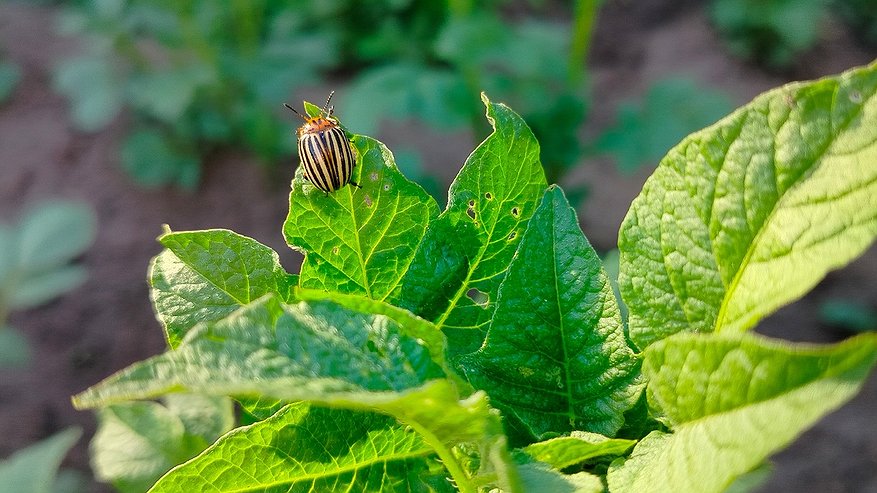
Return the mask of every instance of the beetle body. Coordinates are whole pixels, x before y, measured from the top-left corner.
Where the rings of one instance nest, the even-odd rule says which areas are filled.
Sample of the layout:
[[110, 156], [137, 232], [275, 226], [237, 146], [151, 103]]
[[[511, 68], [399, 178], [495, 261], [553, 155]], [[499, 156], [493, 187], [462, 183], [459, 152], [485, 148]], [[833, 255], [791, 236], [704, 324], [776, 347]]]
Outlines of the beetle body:
[[304, 119], [305, 123], [297, 130], [297, 139], [299, 156], [302, 164], [305, 178], [319, 189], [328, 194], [341, 188], [350, 183], [358, 187], [356, 183], [350, 182], [356, 158], [352, 146], [345, 133], [336, 119], [332, 117], [333, 108], [328, 105], [332, 95], [331, 93], [320, 115], [313, 117], [306, 117], [300, 114], [288, 105], [286, 106]]

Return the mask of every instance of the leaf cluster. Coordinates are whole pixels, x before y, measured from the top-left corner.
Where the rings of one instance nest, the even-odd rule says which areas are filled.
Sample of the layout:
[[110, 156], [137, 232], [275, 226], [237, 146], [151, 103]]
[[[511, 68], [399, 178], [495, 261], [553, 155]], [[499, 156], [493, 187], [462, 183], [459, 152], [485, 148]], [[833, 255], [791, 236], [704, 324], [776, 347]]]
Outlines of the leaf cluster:
[[742, 490], [764, 479], [766, 458], [856, 393], [877, 361], [877, 336], [866, 333], [835, 345], [815, 346], [768, 339], [748, 332], [759, 320], [808, 291], [828, 272], [858, 256], [876, 237], [877, 67], [871, 66], [815, 82], [792, 84], [769, 92], [671, 149], [631, 207], [619, 234], [618, 287], [628, 309], [627, 326], [601, 260], [586, 239], [562, 190], [544, 179], [537, 140], [522, 119], [505, 105], [484, 101], [493, 133], [474, 150], [451, 186], [445, 209], [399, 172], [388, 149], [368, 136], [352, 136], [358, 158], [354, 179], [361, 185], [323, 194], [296, 172], [283, 232], [288, 244], [306, 254], [299, 274], [286, 273], [272, 249], [228, 230], [167, 232], [158, 239], [164, 248], [150, 266], [151, 298], [170, 350], [123, 370], [73, 398], [78, 408], [95, 408], [180, 392], [234, 397], [248, 413], [250, 424], [233, 429], [192, 459], [163, 475], [149, 491], [378, 491], [637, 492]]
[[754, 61], [771, 69], [783, 69], [791, 65], [797, 55], [815, 45], [823, 21], [827, 16], [827, 0], [768, 0], [762, 1], [740, 0], [713, 0], [710, 6], [710, 15], [730, 50], [737, 56]]
[[78, 202], [58, 201], [46, 201], [29, 207], [15, 224], [0, 224], [0, 366], [19, 366], [27, 363], [29, 359], [28, 345], [24, 337], [6, 323], [9, 313], [14, 310], [33, 308], [49, 301], [79, 286], [86, 279], [86, 271], [83, 266], [71, 262], [80, 255], [93, 243], [96, 233], [96, 220], [90, 208]]

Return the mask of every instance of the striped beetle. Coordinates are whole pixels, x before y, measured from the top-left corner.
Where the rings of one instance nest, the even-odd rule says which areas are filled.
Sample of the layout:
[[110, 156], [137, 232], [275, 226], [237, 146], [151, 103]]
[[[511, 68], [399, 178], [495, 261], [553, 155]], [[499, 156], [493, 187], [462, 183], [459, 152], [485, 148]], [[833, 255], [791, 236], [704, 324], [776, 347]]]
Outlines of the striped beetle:
[[332, 117], [334, 107], [329, 105], [334, 92], [332, 91], [318, 116], [309, 117], [302, 114], [284, 102], [285, 106], [303, 119], [305, 123], [297, 129], [297, 139], [299, 156], [304, 169], [304, 177], [315, 186], [327, 194], [343, 187], [349, 183], [359, 188], [362, 188], [351, 179], [353, 169], [356, 164], [356, 158], [350, 142], [336, 119]]

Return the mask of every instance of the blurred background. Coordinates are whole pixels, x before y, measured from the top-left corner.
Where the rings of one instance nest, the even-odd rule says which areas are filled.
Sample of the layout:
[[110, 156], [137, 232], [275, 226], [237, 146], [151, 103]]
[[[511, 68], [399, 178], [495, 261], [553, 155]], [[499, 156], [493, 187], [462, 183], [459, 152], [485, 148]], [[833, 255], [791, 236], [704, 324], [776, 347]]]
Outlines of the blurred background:
[[[286, 269], [295, 272], [302, 257], [284, 245], [280, 228], [288, 207], [288, 185], [297, 164], [294, 130], [301, 122], [281, 106], [285, 101], [300, 108], [302, 98], [320, 104], [335, 89], [336, 113], [351, 132], [372, 135], [388, 145], [404, 172], [444, 203], [447, 187], [474, 146], [490, 132], [478, 94], [483, 91], [522, 114], [539, 138], [548, 181], [560, 183], [575, 203], [586, 235], [612, 268], [618, 228], [629, 205], [665, 151], [690, 132], [706, 126], [763, 91], [790, 81], [833, 74], [877, 59], [877, 3], [873, 0], [552, 0], [321, 0], [186, 0], [35, 0], [0, 2], [0, 458], [16, 457], [0, 464], [0, 476], [22, 472], [51, 479], [63, 457], [54, 492], [108, 492], [114, 489], [96, 481], [89, 465], [88, 443], [97, 426], [93, 414], [73, 411], [68, 397], [129, 364], [165, 350], [162, 332], [151, 311], [145, 279], [148, 260], [161, 250], [155, 240], [165, 222], [175, 230], [223, 227], [251, 236], [277, 250]], [[758, 491], [877, 492], [877, 378], [872, 377], [859, 396], [775, 457], [775, 473]], [[761, 323], [758, 332], [798, 341], [831, 342], [877, 327], [877, 251], [873, 248], [847, 268], [829, 275], [811, 294]], [[72, 426], [81, 427], [82, 437], [55, 434]]]

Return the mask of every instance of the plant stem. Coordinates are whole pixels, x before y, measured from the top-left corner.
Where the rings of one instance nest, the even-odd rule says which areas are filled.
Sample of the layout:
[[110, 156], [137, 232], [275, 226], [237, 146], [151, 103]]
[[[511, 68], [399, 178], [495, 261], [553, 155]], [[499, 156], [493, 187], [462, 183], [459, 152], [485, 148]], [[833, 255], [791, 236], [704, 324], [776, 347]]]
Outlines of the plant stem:
[[576, 87], [582, 80], [586, 71], [586, 65], [596, 14], [600, 4], [600, 0], [575, 0], [573, 28], [570, 50], [570, 57], [568, 63], [568, 82], [571, 87]]
[[428, 429], [413, 421], [405, 421], [405, 423], [413, 428], [423, 439], [428, 444], [433, 448], [444, 466], [450, 475], [460, 493], [476, 493], [476, 487], [465, 472], [450, 449], [437, 437]]

